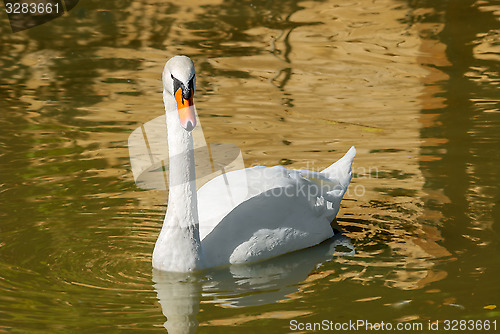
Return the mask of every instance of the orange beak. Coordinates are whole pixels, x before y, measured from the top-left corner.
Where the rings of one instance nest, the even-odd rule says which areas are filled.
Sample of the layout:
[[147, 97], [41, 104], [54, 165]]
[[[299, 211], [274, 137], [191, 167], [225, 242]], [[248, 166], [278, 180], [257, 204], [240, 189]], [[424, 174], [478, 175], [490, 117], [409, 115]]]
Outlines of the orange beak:
[[176, 99], [180, 122], [182, 126], [185, 130], [190, 131], [196, 126], [196, 119], [195, 110], [193, 100], [194, 91], [191, 91], [191, 96], [187, 100], [183, 98], [182, 89], [179, 88], [175, 93], [175, 99]]

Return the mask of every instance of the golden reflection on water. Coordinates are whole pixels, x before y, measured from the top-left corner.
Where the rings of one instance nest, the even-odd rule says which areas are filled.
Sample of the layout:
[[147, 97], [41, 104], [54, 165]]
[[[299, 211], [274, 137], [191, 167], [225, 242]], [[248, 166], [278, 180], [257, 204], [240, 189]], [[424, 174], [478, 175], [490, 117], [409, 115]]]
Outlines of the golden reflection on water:
[[[315, 319], [320, 316], [355, 318], [365, 314], [403, 321], [429, 319], [436, 313], [457, 318], [466, 304], [468, 314], [483, 318], [482, 306], [497, 303], [493, 288], [472, 290], [476, 282], [493, 282], [497, 272], [491, 254], [495, 249], [495, 226], [498, 222], [498, 149], [499, 73], [492, 64], [499, 59], [499, 30], [489, 21], [498, 22], [500, 6], [484, 0], [470, 6], [483, 25], [456, 24], [454, 13], [464, 11], [460, 4], [409, 3], [395, 0], [369, 1], [237, 2], [208, 0], [174, 3], [150, 1], [110, 3], [108, 9], [90, 1], [50, 24], [18, 34], [4, 32], [5, 17], [0, 17], [2, 42], [0, 92], [6, 117], [2, 122], [2, 194], [6, 209], [2, 214], [1, 264], [0, 331], [45, 324], [50, 328], [81, 330], [82, 323], [121, 330], [160, 327], [162, 320], [151, 279], [150, 254], [161, 223], [167, 195], [161, 191], [140, 191], [134, 186], [128, 160], [127, 137], [135, 128], [163, 113], [160, 77], [166, 59], [175, 54], [188, 54], [194, 59], [198, 74], [197, 107], [207, 142], [234, 144], [241, 148], [247, 166], [284, 164], [288, 167], [321, 170], [340, 157], [353, 144], [357, 149], [353, 180], [337, 218], [356, 247], [356, 256], [335, 256], [300, 281], [285, 286], [291, 290], [265, 306], [228, 307], [245, 292], [217, 291], [200, 297], [200, 325], [204, 329], [221, 326], [266, 326], [257, 321], [277, 319], [272, 326], [283, 329], [291, 318]], [[110, 320], [102, 312], [113, 315], [124, 314], [138, 321]], [[102, 316], [101, 323], [78, 313]], [[31, 316], [21, 316], [31, 307]], [[480, 297], [469, 299], [472, 291]]]

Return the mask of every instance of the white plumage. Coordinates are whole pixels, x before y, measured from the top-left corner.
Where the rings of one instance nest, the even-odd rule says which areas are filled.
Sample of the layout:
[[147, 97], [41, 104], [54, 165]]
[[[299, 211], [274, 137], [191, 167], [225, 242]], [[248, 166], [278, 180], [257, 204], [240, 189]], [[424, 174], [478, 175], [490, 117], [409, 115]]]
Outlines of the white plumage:
[[167, 121], [170, 169], [169, 176], [169, 198], [166, 216], [153, 253], [153, 266], [159, 270], [185, 272], [223, 265], [257, 261], [316, 245], [334, 235], [331, 224], [338, 212], [342, 198], [348, 187], [351, 177], [351, 165], [356, 152], [353, 146], [340, 160], [321, 172], [285, 168], [281, 166], [269, 167], [255, 167], [230, 172], [212, 179], [196, 192], [194, 165], [193, 142], [191, 132], [195, 120], [189, 111], [192, 106], [182, 104], [188, 95], [182, 96], [177, 90], [191, 90], [194, 95], [195, 78], [194, 65], [188, 57], [178, 56], [168, 61], [163, 72], [164, 101]]

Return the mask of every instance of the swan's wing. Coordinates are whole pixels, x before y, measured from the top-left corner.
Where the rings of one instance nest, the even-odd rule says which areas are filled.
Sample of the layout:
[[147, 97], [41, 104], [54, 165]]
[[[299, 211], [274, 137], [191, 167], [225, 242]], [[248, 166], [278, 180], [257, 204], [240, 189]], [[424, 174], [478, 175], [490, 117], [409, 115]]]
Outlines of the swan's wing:
[[211, 180], [198, 190], [198, 211], [200, 219], [200, 235], [201, 239], [208, 235], [217, 224], [235, 208], [242, 203], [255, 196], [277, 188], [289, 191], [302, 192], [307, 188], [309, 195], [308, 201], [312, 203], [324, 202], [323, 208], [332, 221], [335, 217], [339, 208], [341, 199], [346, 191], [351, 179], [351, 166], [356, 152], [356, 148], [352, 147], [343, 157], [320, 173], [306, 170], [286, 169], [282, 166], [268, 167], [261, 166], [228, 172]]
[[[229, 210], [230, 206], [224, 207], [224, 211], [230, 211], [225, 214], [211, 212], [212, 216], [207, 219], [205, 215], [209, 211], [209, 206], [200, 202], [199, 210], [200, 216], [200, 234], [204, 256], [211, 266], [233, 263], [253, 262], [315, 245], [332, 236], [333, 232], [330, 226], [330, 221], [328, 211], [333, 208], [321, 197], [321, 190], [317, 184], [306, 178], [302, 177], [298, 171], [288, 170], [280, 166], [270, 168], [260, 167], [251, 170], [248, 182], [248, 198]], [[222, 204], [217, 202], [216, 198], [212, 198], [208, 201], [220, 210]], [[252, 181], [252, 177], [260, 174], [261, 181], [257, 183]]]
[[317, 244], [334, 235], [329, 223], [335, 218], [339, 209], [341, 200], [346, 190], [351, 177], [350, 166], [353, 157], [349, 153], [339, 163], [321, 173], [303, 170], [286, 169], [281, 166], [268, 167], [257, 167], [231, 172], [210, 181], [198, 193], [198, 209], [200, 220], [200, 234], [206, 259], [213, 262], [209, 265], [254, 261], [282, 254]]
[[356, 154], [356, 150], [353, 145], [344, 156], [321, 172], [321, 174], [328, 178], [328, 179], [337, 180], [346, 188], [350, 182], [351, 178], [351, 168], [354, 158]]

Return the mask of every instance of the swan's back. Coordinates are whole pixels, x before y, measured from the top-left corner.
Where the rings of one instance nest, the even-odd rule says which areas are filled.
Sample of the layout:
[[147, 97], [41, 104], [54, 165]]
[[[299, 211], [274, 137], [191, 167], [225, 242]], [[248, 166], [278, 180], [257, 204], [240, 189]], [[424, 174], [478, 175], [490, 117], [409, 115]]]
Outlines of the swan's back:
[[351, 179], [351, 165], [356, 151], [352, 147], [344, 157], [320, 173], [305, 170], [287, 169], [281, 166], [269, 167], [256, 167], [230, 172], [211, 180], [198, 190], [198, 212], [200, 219], [200, 235], [205, 259], [210, 262], [208, 266], [255, 261], [315, 245], [333, 236], [333, 231], [330, 224], [338, 212], [342, 198]]

